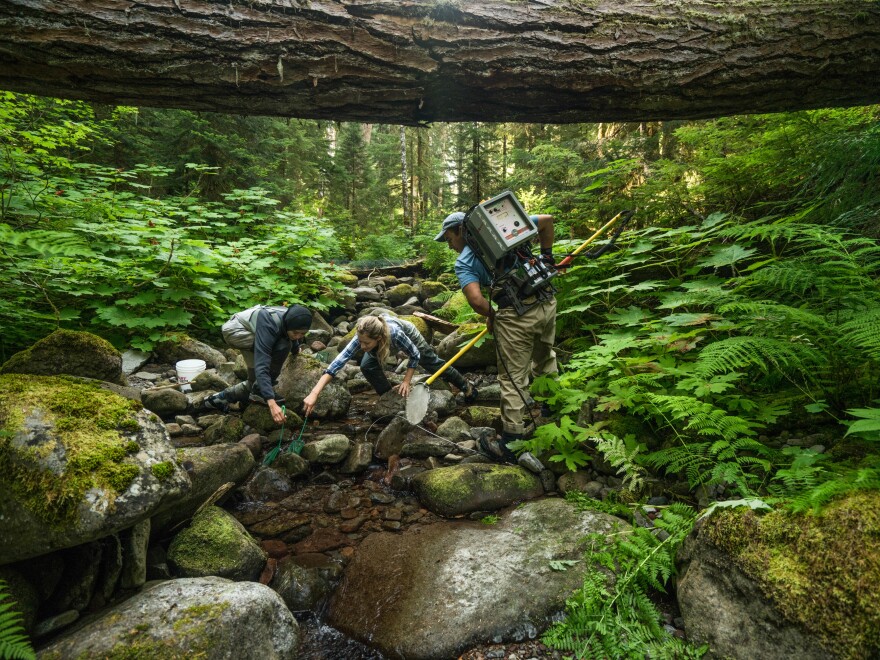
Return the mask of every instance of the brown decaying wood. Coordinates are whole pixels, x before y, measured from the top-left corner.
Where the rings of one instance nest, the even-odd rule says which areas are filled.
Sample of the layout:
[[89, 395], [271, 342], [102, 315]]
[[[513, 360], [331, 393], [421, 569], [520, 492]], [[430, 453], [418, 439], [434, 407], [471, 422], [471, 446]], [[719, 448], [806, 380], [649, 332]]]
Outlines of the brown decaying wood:
[[0, 1], [0, 87], [10, 90], [118, 104], [145, 105], [225, 112], [415, 125], [435, 121], [526, 121], [530, 122], [639, 121], [868, 104], [880, 101], [880, 3], [872, 0], [808, 1], [736, 0], [714, 3], [683, 0], [381, 0], [317, 1], [268, 0], [6, 0]]

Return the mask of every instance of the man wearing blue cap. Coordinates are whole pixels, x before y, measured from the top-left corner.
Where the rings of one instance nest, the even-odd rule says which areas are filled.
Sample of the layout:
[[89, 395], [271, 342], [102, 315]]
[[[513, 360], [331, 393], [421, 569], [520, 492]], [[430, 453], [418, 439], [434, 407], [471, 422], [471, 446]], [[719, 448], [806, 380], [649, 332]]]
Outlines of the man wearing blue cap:
[[[529, 386], [529, 377], [557, 373], [556, 355], [553, 346], [555, 339], [556, 301], [552, 296], [539, 298], [531, 297], [521, 301], [528, 309], [521, 317], [509, 301], [498, 300], [496, 291], [492, 292], [498, 308], [494, 310], [480, 287], [492, 287], [492, 275], [466, 242], [464, 230], [465, 213], [455, 212], [446, 217], [435, 240], [439, 242], [445, 241], [449, 247], [459, 253], [455, 263], [455, 270], [461, 289], [471, 307], [479, 314], [487, 318], [487, 326], [494, 335], [496, 342], [501, 403], [502, 435], [499, 441], [481, 440], [480, 447], [486, 453], [505, 462], [517, 463], [517, 457], [507, 444], [524, 438], [525, 429], [523, 417], [525, 410], [524, 398]], [[542, 258], [552, 265], [553, 219], [552, 215], [531, 215], [531, 219], [537, 226]]]

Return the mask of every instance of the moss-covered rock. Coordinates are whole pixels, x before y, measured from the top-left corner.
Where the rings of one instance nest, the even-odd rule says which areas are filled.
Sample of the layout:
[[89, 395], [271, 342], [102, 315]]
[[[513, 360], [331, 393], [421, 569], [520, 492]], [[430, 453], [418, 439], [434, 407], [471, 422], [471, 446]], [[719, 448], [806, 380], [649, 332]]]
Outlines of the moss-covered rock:
[[517, 466], [489, 464], [468, 464], [426, 471], [413, 478], [414, 489], [423, 505], [434, 513], [449, 517], [477, 511], [486, 511], [499, 509], [519, 501], [538, 497], [544, 493], [539, 477]]
[[403, 304], [408, 300], [417, 296], [417, 290], [409, 284], [398, 284], [386, 290], [385, 296], [389, 304], [395, 307]]
[[471, 315], [473, 311], [462, 291], [458, 290], [444, 303], [442, 307], [434, 311], [435, 316], [454, 322], [464, 319]]
[[204, 441], [206, 445], [211, 445], [238, 442], [245, 434], [245, 424], [243, 420], [236, 416], [226, 415], [221, 417], [206, 429], [204, 435]]
[[439, 294], [443, 293], [449, 290], [447, 286], [438, 281], [432, 281], [426, 280], [421, 283], [419, 294], [422, 301], [433, 298]]
[[351, 273], [345, 271], [341, 271], [333, 274], [333, 279], [334, 279], [342, 284], [347, 287], [353, 287], [357, 285], [358, 281], [357, 276]]
[[[142, 409], [140, 404], [105, 390], [96, 383], [71, 378], [8, 374], [0, 376], [0, 518], [15, 534], [4, 534], [0, 549], [0, 563], [41, 554], [57, 548], [80, 544], [112, 533], [149, 516], [166, 498], [176, 497], [190, 487], [189, 479], [177, 463], [165, 428], [155, 416]], [[152, 468], [159, 464], [168, 465], [160, 480]]]
[[[818, 640], [829, 655], [846, 658], [874, 657], [880, 648], [880, 609], [877, 605], [880, 592], [880, 491], [854, 492], [832, 503], [819, 513], [794, 514], [786, 510], [776, 510], [763, 515], [744, 509], [719, 512], [704, 521], [698, 536], [722, 552], [721, 566], [733, 564], [754, 582], [785, 620]], [[722, 654], [726, 651], [713, 644], [713, 649]], [[798, 651], [801, 658], [807, 655]]]
[[222, 578], [208, 577], [171, 580], [155, 584], [98, 614], [74, 630], [51, 641], [39, 653], [41, 660], [100, 658], [108, 660], [188, 660], [212, 658], [295, 658], [300, 641], [299, 625], [280, 596], [265, 585], [251, 582], [232, 582]]
[[217, 576], [239, 581], [256, 579], [263, 567], [266, 557], [262, 549], [235, 518], [219, 507], [211, 506], [202, 510], [194, 517], [190, 526], [175, 536], [168, 550], [168, 561], [178, 577], [196, 577]]
[[[459, 370], [471, 368], [482, 368], [496, 365], [497, 361], [494, 336], [487, 334], [456, 361], [455, 365]], [[485, 328], [485, 323], [465, 323], [444, 338], [437, 347], [437, 355], [444, 360], [449, 360], [454, 356], [475, 336]]]
[[14, 355], [0, 367], [0, 374], [13, 373], [51, 376], [56, 375], [69, 375], [105, 381], [122, 385], [126, 384], [122, 371], [122, 356], [109, 342], [91, 333], [58, 329], [29, 348]]

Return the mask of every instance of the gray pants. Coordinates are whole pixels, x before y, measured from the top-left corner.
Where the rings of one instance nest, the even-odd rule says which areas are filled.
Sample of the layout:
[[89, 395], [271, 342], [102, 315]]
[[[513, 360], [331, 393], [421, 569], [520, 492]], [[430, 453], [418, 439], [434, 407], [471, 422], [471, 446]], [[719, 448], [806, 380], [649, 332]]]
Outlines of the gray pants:
[[[395, 319], [401, 326], [406, 335], [418, 349], [420, 353], [419, 365], [430, 374], [434, 373], [445, 364], [428, 344], [414, 325], [404, 319]], [[384, 368], [374, 356], [369, 353], [365, 353], [360, 365], [362, 373], [378, 394], [383, 394], [392, 388], [385, 374]], [[443, 372], [440, 377], [458, 389], [463, 391], [467, 385], [463, 375], [451, 366]]]

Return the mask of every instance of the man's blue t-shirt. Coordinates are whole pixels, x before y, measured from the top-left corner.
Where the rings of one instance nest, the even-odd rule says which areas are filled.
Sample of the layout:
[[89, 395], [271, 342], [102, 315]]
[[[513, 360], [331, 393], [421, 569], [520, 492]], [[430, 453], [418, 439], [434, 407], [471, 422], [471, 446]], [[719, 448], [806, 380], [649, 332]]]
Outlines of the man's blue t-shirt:
[[461, 289], [473, 282], [477, 282], [482, 286], [489, 286], [492, 279], [490, 274], [476, 256], [470, 246], [466, 245], [457, 258], [455, 264], [455, 271]]

